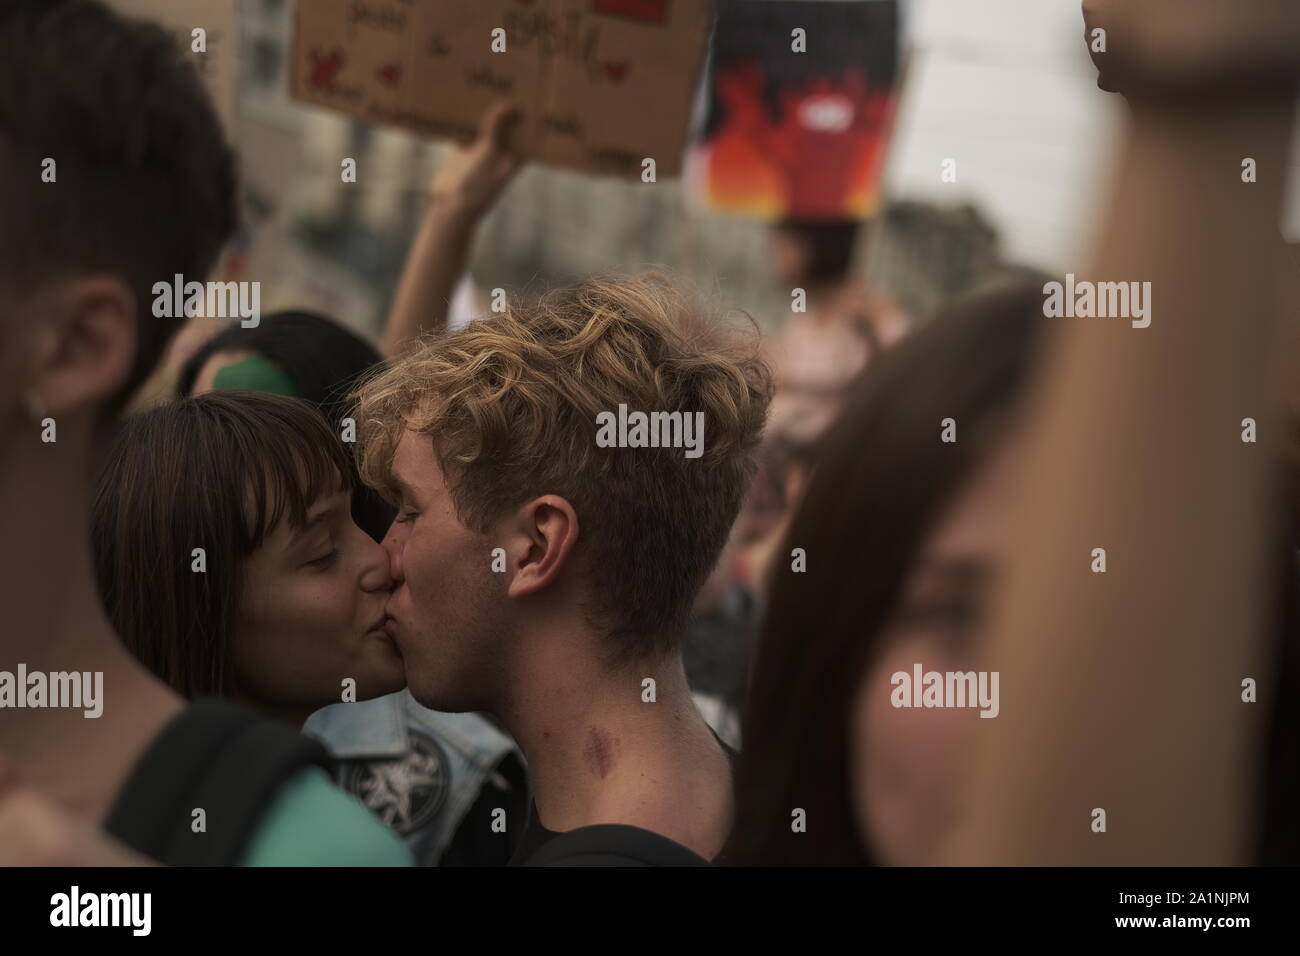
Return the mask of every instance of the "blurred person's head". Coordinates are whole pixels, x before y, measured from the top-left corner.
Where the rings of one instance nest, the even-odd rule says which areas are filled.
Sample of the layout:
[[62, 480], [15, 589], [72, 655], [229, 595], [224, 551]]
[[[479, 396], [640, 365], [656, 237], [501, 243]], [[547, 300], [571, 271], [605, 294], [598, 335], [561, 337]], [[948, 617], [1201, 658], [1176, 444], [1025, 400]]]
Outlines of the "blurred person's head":
[[351, 478], [347, 453], [320, 414], [306, 401], [257, 392], [223, 391], [181, 400], [126, 417], [117, 432], [98, 485], [93, 508], [93, 541], [100, 592], [116, 631], [139, 660], [184, 696], [226, 696], [240, 699], [271, 716], [304, 719], [312, 711], [342, 699], [344, 679], [355, 680], [356, 700], [393, 692], [405, 684], [401, 660], [383, 628], [391, 580], [384, 550], [352, 522], [349, 509]]
[[[797, 419], [793, 418], [773, 426], [769, 441], [765, 441], [761, 467], [771, 469], [779, 486], [780, 500], [786, 509], [793, 508], [797, 503], [816, 463], [826, 431], [813, 419]], [[840, 405], [849, 396], [847, 387], [839, 398]]]
[[[256, 390], [302, 398], [318, 406], [338, 436], [343, 435], [344, 419], [353, 416], [350, 394], [366, 372], [383, 360], [373, 346], [337, 322], [315, 313], [290, 311], [267, 315], [253, 328], [231, 325], [207, 341], [182, 367], [176, 386], [178, 398], [219, 389]], [[384, 536], [394, 512], [376, 493], [359, 482], [353, 465], [353, 518], [360, 527], [378, 541]]]
[[[566, 649], [585, 665], [617, 673], [680, 656], [680, 640], [696, 594], [718, 559], [748, 482], [770, 392], [770, 379], [751, 339], [737, 340], [656, 276], [583, 282], [425, 342], [360, 389], [362, 475], [399, 505], [399, 515], [385, 543], [392, 556], [396, 589], [388, 608], [414, 697], [442, 710], [495, 709], [537, 694], [541, 668], [564, 668], [566, 661], [541, 657], [542, 635], [571, 634]], [[683, 447], [604, 447], [598, 441], [602, 414], [618, 415], [622, 404], [629, 412], [703, 414], [703, 455], [689, 458]]]
[[775, 279], [779, 286], [793, 288], [799, 287], [820, 289], [834, 287], [844, 282], [851, 274], [861, 224], [855, 220], [796, 220], [786, 219], [773, 225], [769, 234], [769, 256]]
[[873, 231], [871, 247], [863, 260], [865, 274], [885, 289], [907, 314], [923, 324], [947, 302], [976, 291], [980, 285], [1002, 270], [999, 233], [985, 213], [971, 203], [953, 205], [907, 200], [887, 203]]
[[816, 461], [822, 434], [799, 427], [790, 427], [792, 422], [777, 423], [769, 413], [769, 425], [758, 454], [757, 472], [742, 502], [741, 510], [733, 527], [726, 556], [729, 560], [725, 578], [711, 582], [715, 593], [732, 585], [744, 587], [761, 599], [765, 593], [772, 563], [790, 518], [800, 498]]
[[24, 417], [33, 437], [46, 414], [57, 421], [57, 445], [81, 456], [101, 421], [116, 410], [151, 371], [177, 327], [177, 319], [154, 318], [150, 304], [153, 283], [181, 274], [198, 279], [207, 275], [235, 223], [235, 163], [195, 69], [183, 60], [172, 37], [157, 26], [120, 17], [90, 0], [10, 0], [0, 5], [0, 231], [0, 396], [12, 425]]
[[719, 598], [737, 586], [758, 592], [762, 583], [753, 573], [751, 556], [760, 549], [778, 542], [815, 463], [820, 436], [788, 431], [774, 431], [769, 416], [769, 424], [755, 455], [756, 467], [754, 476], [742, 497], [741, 505], [718, 563], [696, 601], [694, 614], [705, 613], [714, 606]]
[[[926, 864], [952, 818], [961, 756], [976, 709], [893, 708], [891, 675], [897, 671], [969, 671], [973, 655], [972, 638], [1003, 548], [1002, 531], [1010, 500], [1010, 433], [1037, 354], [1042, 318], [1040, 286], [995, 291], [951, 306], [926, 328], [885, 355], [860, 379], [846, 409], [820, 448], [819, 460], [783, 543], [754, 667], [743, 731], [746, 748], [738, 765], [736, 823], [727, 857], [740, 864]], [[791, 571], [789, 551], [804, 548], [808, 570]], [[956, 442], [940, 441], [945, 418], [956, 421]], [[806, 812], [806, 833], [791, 829], [795, 809]]]

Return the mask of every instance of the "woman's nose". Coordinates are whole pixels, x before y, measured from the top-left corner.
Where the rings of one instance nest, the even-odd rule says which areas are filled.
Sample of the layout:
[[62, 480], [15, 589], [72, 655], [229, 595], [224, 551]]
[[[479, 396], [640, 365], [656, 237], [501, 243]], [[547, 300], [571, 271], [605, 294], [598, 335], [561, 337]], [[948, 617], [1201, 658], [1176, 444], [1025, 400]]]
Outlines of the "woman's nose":
[[360, 584], [365, 591], [391, 590], [393, 586], [391, 559], [386, 549], [365, 535], [367, 544]]

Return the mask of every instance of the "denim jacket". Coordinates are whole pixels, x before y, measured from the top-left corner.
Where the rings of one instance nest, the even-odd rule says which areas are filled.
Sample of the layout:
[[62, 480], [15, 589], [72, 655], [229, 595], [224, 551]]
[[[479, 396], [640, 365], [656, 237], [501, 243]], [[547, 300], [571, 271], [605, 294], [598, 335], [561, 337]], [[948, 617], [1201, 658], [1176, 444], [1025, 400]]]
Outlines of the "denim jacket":
[[370, 808], [386, 824], [405, 839], [418, 865], [437, 865], [465, 817], [501, 760], [518, 749], [511, 738], [477, 713], [442, 713], [423, 707], [406, 691], [366, 701], [334, 704], [317, 711], [307, 721], [302, 731], [320, 740], [339, 762], [336, 781]]

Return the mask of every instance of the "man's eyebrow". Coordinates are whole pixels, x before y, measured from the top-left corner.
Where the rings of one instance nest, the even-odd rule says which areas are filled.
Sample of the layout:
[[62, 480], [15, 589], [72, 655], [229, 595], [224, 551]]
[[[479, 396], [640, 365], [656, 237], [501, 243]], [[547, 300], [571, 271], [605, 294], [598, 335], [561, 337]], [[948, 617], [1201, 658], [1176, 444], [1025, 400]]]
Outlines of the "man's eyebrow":
[[415, 496], [411, 485], [394, 469], [390, 469], [390, 477], [403, 497], [413, 499]]

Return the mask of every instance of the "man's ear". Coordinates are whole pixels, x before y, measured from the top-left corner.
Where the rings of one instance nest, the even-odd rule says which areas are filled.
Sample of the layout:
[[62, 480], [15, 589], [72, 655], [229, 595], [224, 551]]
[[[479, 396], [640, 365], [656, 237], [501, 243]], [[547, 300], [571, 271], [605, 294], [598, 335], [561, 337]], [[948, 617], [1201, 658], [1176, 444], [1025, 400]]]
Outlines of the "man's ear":
[[510, 598], [524, 597], [539, 592], [554, 582], [568, 563], [579, 536], [579, 527], [576, 512], [564, 498], [554, 495], [545, 495], [529, 502], [520, 508], [505, 526], [509, 541], [507, 553], [512, 573], [507, 593]]
[[123, 280], [109, 275], [86, 276], [50, 291], [39, 304], [41, 327], [37, 342], [36, 367], [28, 388], [28, 398], [52, 416], [73, 414], [102, 405], [122, 387], [130, 373], [136, 351], [135, 297]]

